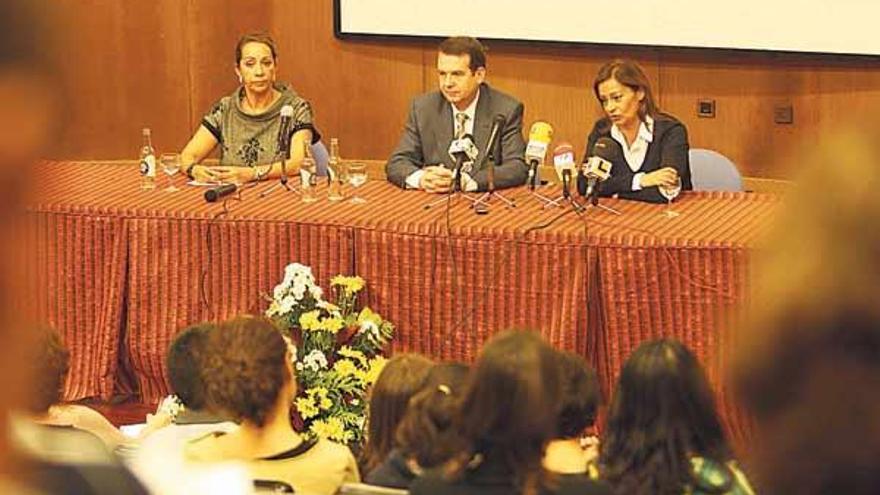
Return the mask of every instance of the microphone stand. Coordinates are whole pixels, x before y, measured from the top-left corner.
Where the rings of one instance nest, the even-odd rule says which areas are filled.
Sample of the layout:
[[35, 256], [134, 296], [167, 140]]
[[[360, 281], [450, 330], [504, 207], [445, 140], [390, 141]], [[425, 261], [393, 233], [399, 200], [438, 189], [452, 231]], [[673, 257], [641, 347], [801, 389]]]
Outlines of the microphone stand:
[[489, 157], [490, 163], [487, 171], [488, 187], [487, 192], [477, 198], [473, 203], [474, 211], [488, 213], [488, 208], [490, 200], [494, 197], [503, 203], [509, 208], [516, 207], [515, 201], [507, 198], [502, 194], [496, 191], [494, 181], [495, 167], [500, 166], [502, 161], [501, 152], [501, 139], [499, 138], [495, 147], [489, 151]]
[[591, 194], [585, 197], [590, 200], [585, 207], [584, 205], [584, 210], [588, 210], [590, 207], [600, 209], [615, 215], [621, 215], [621, 212], [615, 209], [605, 205], [599, 203], [598, 189], [595, 185], [592, 189]]
[[540, 165], [535, 165], [536, 170], [531, 180], [531, 184], [528, 184], [532, 197], [542, 204], [542, 208], [557, 207], [561, 207], [565, 197], [561, 196], [555, 199], [546, 196], [536, 191], [534, 185], [536, 182], [540, 185]]
[[[283, 150], [283, 147], [277, 151], [275, 158], [272, 163], [279, 160], [281, 164], [281, 174], [278, 182], [271, 187], [260, 194], [260, 198], [265, 197], [277, 188], [280, 187], [290, 192], [297, 194], [302, 194], [298, 187], [293, 186], [293, 187], [288, 184], [289, 179], [286, 165], [288, 152]], [[271, 164], [269, 169], [271, 172]]]
[[438, 204], [457, 198], [463, 198], [471, 202], [471, 207], [475, 206], [478, 200], [466, 195], [461, 189], [461, 169], [465, 160], [465, 155], [461, 154], [456, 157], [456, 163], [453, 172], [453, 182], [452, 187], [449, 192], [442, 197], [428, 203], [423, 206], [424, 209], [429, 209]]

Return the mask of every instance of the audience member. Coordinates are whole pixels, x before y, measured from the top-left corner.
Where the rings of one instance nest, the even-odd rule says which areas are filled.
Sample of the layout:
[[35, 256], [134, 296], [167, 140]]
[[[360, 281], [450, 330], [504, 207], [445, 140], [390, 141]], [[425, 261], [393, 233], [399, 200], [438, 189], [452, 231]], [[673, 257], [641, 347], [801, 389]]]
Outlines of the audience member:
[[393, 488], [407, 489], [415, 477], [421, 475], [424, 470], [436, 467], [447, 461], [461, 449], [453, 423], [453, 419], [469, 369], [466, 365], [459, 363], [438, 363], [430, 369], [423, 387], [410, 399], [406, 411], [397, 428], [395, 438], [395, 447], [385, 461], [366, 476], [367, 483]]
[[410, 492], [415, 495], [458, 494], [523, 494], [528, 495], [552, 493], [589, 495], [608, 492], [607, 486], [583, 476], [556, 476], [542, 468], [542, 461], [547, 443], [555, 436], [562, 386], [557, 353], [534, 332], [515, 331], [498, 334], [486, 343], [468, 381], [456, 419], [464, 450], [441, 471], [417, 478], [411, 485]]
[[298, 493], [333, 495], [344, 482], [356, 482], [360, 480], [355, 459], [347, 447], [324, 439], [306, 439], [293, 430], [290, 420], [290, 409], [297, 387], [290, 354], [281, 334], [266, 318], [240, 317], [221, 324], [210, 333], [203, 374], [209, 406], [214, 410], [240, 423], [240, 427], [230, 432], [215, 432], [193, 440], [184, 448], [188, 460], [199, 462], [237, 461], [245, 464], [254, 480], [281, 481], [290, 484]]
[[747, 480], [734, 461], [717, 414], [712, 393], [704, 371], [692, 353], [682, 343], [669, 339], [660, 339], [642, 343], [624, 364], [610, 405], [606, 431], [602, 441], [600, 461], [601, 476], [612, 484], [616, 493], [623, 495], [683, 494], [749, 494], [753, 492]]
[[[878, 492], [880, 485], [880, 383], [880, 251], [880, 196], [877, 192], [877, 164], [880, 160], [880, 135], [836, 130], [823, 135], [822, 145], [807, 147], [791, 161], [802, 172], [793, 189], [789, 192], [770, 239], [755, 264], [752, 319], [738, 335], [737, 381], [743, 397], [756, 418], [756, 441], [752, 446], [757, 485], [771, 493], [860, 495]], [[857, 121], [862, 128], [873, 117], [867, 114]]]
[[571, 352], [561, 351], [558, 358], [558, 362], [561, 369], [562, 391], [559, 416], [557, 424], [557, 433], [547, 447], [543, 463], [547, 470], [561, 474], [582, 474], [597, 475], [594, 464], [598, 455], [596, 438], [593, 432], [587, 432], [594, 425], [600, 400], [600, 393], [597, 375], [582, 357]]
[[384, 462], [393, 449], [396, 430], [407, 409], [408, 404], [412, 396], [421, 389], [433, 363], [429, 358], [415, 354], [397, 354], [389, 360], [379, 375], [370, 392], [370, 400], [367, 424], [366, 442], [363, 457], [364, 472], [371, 472]]

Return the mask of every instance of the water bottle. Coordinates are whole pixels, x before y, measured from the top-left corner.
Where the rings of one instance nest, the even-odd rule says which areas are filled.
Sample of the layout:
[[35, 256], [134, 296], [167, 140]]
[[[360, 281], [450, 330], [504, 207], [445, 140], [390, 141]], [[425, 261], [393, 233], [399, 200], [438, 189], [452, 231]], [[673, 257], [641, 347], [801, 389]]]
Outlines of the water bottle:
[[300, 168], [301, 188], [301, 196], [302, 202], [311, 203], [317, 201], [316, 184], [317, 186], [317, 170], [316, 163], [311, 153], [308, 143], [304, 143], [304, 157]]
[[139, 163], [141, 176], [141, 190], [151, 190], [155, 189], [156, 173], [156, 163], [155, 152], [151, 142], [151, 132], [149, 128], [144, 128], [142, 131], [143, 144], [140, 153], [140, 159]]
[[333, 201], [339, 201], [344, 199], [343, 186], [343, 178], [342, 163], [339, 154], [339, 144], [337, 138], [331, 138], [330, 145], [330, 154], [328, 164], [329, 171], [328, 172], [329, 181], [328, 194], [328, 200]]

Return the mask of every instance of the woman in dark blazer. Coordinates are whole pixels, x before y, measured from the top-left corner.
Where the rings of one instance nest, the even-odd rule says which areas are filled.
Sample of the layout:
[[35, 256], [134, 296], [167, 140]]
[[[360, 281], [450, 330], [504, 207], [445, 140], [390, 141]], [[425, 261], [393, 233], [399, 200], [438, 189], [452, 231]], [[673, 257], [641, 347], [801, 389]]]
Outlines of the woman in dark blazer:
[[[668, 197], [675, 197], [678, 190], [692, 190], [692, 185], [688, 157], [689, 146], [685, 126], [673, 116], [660, 112], [653, 98], [649, 82], [641, 69], [633, 62], [622, 60], [614, 60], [601, 67], [593, 83], [593, 91], [606, 116], [596, 122], [588, 137], [584, 161], [592, 156], [595, 144], [602, 137], [611, 138], [615, 144], [611, 151], [611, 176], [598, 185], [599, 196], [611, 196], [648, 202], [665, 203]], [[661, 194], [660, 188], [665, 188], [668, 196]]]

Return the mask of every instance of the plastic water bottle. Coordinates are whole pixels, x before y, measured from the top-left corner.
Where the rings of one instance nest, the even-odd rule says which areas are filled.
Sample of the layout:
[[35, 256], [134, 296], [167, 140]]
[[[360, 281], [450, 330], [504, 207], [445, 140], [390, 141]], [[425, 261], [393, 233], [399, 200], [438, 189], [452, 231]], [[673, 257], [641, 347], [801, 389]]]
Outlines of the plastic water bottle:
[[342, 163], [339, 154], [339, 144], [337, 138], [331, 138], [330, 145], [330, 154], [328, 164], [329, 171], [328, 172], [329, 181], [328, 194], [328, 200], [333, 201], [339, 201], [344, 199], [343, 184], [343, 176]]
[[155, 151], [151, 143], [151, 132], [149, 128], [142, 129], [143, 145], [140, 152], [140, 162], [139, 162], [141, 177], [141, 190], [151, 190], [155, 189], [156, 173], [156, 164]]

